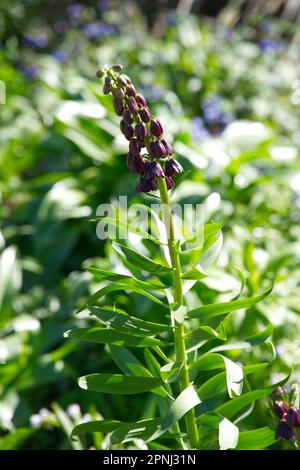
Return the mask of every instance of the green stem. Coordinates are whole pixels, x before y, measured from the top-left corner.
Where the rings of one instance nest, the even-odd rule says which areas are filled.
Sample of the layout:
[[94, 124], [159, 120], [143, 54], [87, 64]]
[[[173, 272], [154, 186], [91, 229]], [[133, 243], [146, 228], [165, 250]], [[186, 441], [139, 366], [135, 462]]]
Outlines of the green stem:
[[[169, 196], [165, 180], [164, 178], [157, 178], [158, 186], [163, 206], [163, 218], [168, 234], [168, 246], [173, 272], [173, 289], [174, 301], [182, 305], [183, 303], [183, 295], [181, 274], [181, 267], [179, 255], [179, 252], [176, 248], [176, 244], [174, 226]], [[174, 336], [175, 351], [176, 359], [182, 366], [179, 373], [179, 387], [181, 392], [190, 385], [189, 372], [187, 361], [184, 334], [184, 325], [175, 321]], [[194, 408], [185, 415], [186, 426], [191, 448], [197, 448], [199, 438], [198, 435], [198, 429], [196, 423], [196, 418]]]

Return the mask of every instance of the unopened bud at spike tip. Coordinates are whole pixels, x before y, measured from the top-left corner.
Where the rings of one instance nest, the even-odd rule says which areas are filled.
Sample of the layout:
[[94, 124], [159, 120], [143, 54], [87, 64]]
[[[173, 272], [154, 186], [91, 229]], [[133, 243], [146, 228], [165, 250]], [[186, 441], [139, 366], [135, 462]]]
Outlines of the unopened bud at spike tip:
[[137, 103], [134, 98], [135, 97], [129, 97], [126, 101], [126, 103], [130, 111], [134, 112], [138, 111], [138, 107]]
[[112, 70], [116, 72], [121, 72], [123, 69], [123, 65], [121, 64], [116, 64], [112, 66]]

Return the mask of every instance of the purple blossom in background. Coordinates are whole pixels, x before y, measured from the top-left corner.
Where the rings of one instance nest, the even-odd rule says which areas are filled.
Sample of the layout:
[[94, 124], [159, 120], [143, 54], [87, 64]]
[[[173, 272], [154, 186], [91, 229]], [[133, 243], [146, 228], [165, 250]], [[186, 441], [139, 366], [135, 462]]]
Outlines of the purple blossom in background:
[[190, 133], [192, 140], [197, 141], [199, 141], [209, 136], [210, 134], [208, 130], [206, 128], [203, 121], [202, 117], [198, 116], [194, 116], [193, 118], [192, 116], [191, 122]]
[[97, 4], [98, 9], [101, 11], [105, 11], [109, 10], [112, 6], [112, 4], [111, 0], [99, 0]]
[[78, 3], [74, 3], [69, 6], [68, 5], [67, 12], [71, 20], [77, 20], [81, 17], [83, 10], [83, 5], [82, 5]]
[[52, 55], [52, 57], [58, 61], [60, 63], [65, 63], [68, 58], [68, 56], [67, 52], [61, 49], [57, 49], [59, 50], [54, 51]]
[[24, 68], [24, 74], [27, 78], [32, 79], [33, 79], [37, 78], [39, 73], [39, 69], [38, 69], [37, 65], [32, 64]]
[[21, 43], [22, 43], [24, 47], [33, 48], [42, 49], [47, 47], [49, 42], [48, 36], [44, 33], [40, 33], [42, 34], [35, 35], [31, 35], [23, 36], [21, 39]]
[[223, 99], [219, 95], [215, 95], [203, 101], [202, 106], [204, 119], [206, 123], [213, 127], [215, 132], [217, 131], [219, 132], [223, 131], [228, 124], [233, 121], [234, 117], [232, 114], [223, 111]]
[[267, 52], [276, 51], [280, 51], [284, 50], [284, 46], [283, 42], [275, 40], [269, 39], [261, 39], [258, 43], [259, 46], [262, 51]]
[[162, 87], [156, 86], [146, 86], [148, 87], [144, 87], [141, 89], [141, 93], [145, 96], [147, 100], [151, 101], [158, 100], [164, 97], [165, 93], [165, 91]]
[[116, 31], [115, 27], [111, 25], [102, 23], [95, 22], [91, 22], [91, 23], [86, 24], [83, 29], [83, 33], [89, 38], [91, 38], [104, 37], [115, 33]]
[[166, 26], [171, 26], [175, 24], [176, 22], [176, 14], [173, 12], [168, 12], [164, 14], [163, 13], [162, 18], [163, 24]]

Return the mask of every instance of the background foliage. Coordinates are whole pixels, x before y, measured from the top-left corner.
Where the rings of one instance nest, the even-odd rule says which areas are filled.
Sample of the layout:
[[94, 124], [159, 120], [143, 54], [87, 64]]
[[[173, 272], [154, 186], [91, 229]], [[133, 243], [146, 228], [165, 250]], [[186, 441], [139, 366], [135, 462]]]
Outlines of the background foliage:
[[[299, 105], [300, 101], [298, 12], [256, 10], [254, 2], [248, 2], [247, 15], [232, 2], [213, 12], [196, 10], [188, 15], [186, 1], [178, 8], [157, 2], [149, 12], [142, 3], [99, 1], [84, 5], [59, 2], [59, 6], [41, 1], [13, 2], [0, 4], [1, 58], [1, 79], [6, 85], [6, 103], [1, 105], [0, 152], [0, 328], [0, 448], [55, 449], [81, 448], [82, 442], [70, 442], [69, 435], [73, 425], [90, 416], [133, 421], [143, 414], [146, 397], [108, 396], [93, 392], [83, 392], [76, 386], [76, 377], [96, 371], [111, 372], [114, 366], [100, 345], [74, 342], [63, 338], [63, 332], [72, 328], [94, 325], [90, 319], [73, 315], [86, 296], [103, 285], [81, 269], [84, 265], [114, 271], [118, 261], [109, 246], [97, 239], [94, 224], [89, 221], [100, 203], [112, 201], [120, 194], [128, 194], [132, 201], [140, 201], [134, 190], [136, 181], [125, 168], [126, 145], [119, 135], [118, 122], [111, 112], [110, 98], [103, 97], [94, 73], [104, 63], [122, 62], [150, 103], [154, 112], [162, 117], [181, 163], [191, 174], [177, 189], [174, 199], [180, 202], [201, 202], [207, 205], [206, 220], [221, 220], [225, 214], [224, 245], [218, 260], [209, 270], [209, 277], [200, 281], [190, 295], [194, 304], [226, 301], [239, 293], [240, 281], [235, 265], [246, 274], [245, 292], [250, 296], [267, 288], [277, 279], [275, 290], [263, 303], [226, 320], [231, 342], [252, 336], [270, 322], [274, 326], [273, 339], [276, 349], [268, 345], [228, 352], [228, 357], [243, 364], [272, 361], [271, 366], [248, 377], [253, 389], [280, 381], [293, 368], [293, 379], [299, 382], [299, 248], [300, 163]], [[146, 319], [160, 322], [160, 309], [154, 310], [146, 298], [110, 293], [110, 304], [115, 301]], [[266, 398], [256, 402], [254, 410], [242, 423], [242, 431], [272, 425], [274, 419], [268, 410]], [[106, 446], [100, 433], [87, 445]], [[274, 447], [281, 448], [287, 445], [279, 442]]]

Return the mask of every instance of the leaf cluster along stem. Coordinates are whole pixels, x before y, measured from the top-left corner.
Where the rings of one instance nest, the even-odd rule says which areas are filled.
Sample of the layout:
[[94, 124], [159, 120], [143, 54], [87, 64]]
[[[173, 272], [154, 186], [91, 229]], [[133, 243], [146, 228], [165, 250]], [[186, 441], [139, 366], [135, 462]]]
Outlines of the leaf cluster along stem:
[[[179, 255], [179, 252], [176, 248], [176, 244], [174, 226], [169, 196], [165, 179], [163, 178], [158, 178], [158, 186], [163, 206], [163, 217], [165, 226], [168, 228], [168, 248], [173, 270], [173, 288], [174, 302], [181, 304], [183, 304], [183, 294], [181, 274], [181, 267]], [[174, 330], [174, 339], [176, 360], [182, 365], [179, 374], [179, 387], [181, 392], [190, 385], [189, 373], [184, 336], [184, 324], [175, 321]], [[199, 439], [194, 408], [185, 415], [186, 426], [191, 448], [197, 448]]]

